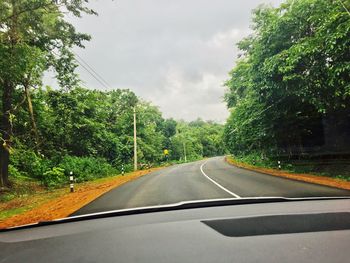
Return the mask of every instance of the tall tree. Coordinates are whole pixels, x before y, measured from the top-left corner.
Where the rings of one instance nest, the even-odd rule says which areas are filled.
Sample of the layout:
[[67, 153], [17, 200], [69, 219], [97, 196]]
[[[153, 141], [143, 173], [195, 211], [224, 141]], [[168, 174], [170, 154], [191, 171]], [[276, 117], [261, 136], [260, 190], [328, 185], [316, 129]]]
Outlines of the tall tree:
[[75, 16], [80, 17], [82, 13], [95, 14], [94, 11], [86, 7], [87, 0], [63, 0], [59, 1], [45, 0], [0, 0], [0, 85], [2, 93], [1, 131], [0, 162], [0, 187], [9, 186], [8, 173], [8, 169], [12, 139], [12, 126], [14, 102], [13, 100], [14, 90], [22, 88], [29, 84], [36, 83], [41, 77], [43, 71], [51, 67], [56, 70], [59, 84], [64, 87], [69, 87], [78, 83], [78, 80], [74, 70], [76, 66], [72, 52], [70, 51], [73, 46], [83, 47], [82, 41], [91, 39], [88, 35], [76, 32], [73, 26], [65, 20], [64, 12], [68, 12]]
[[[295, 1], [289, 0], [275, 8], [268, 6], [260, 6], [253, 12], [253, 34], [241, 41], [238, 46], [242, 54], [241, 58], [235, 67], [230, 73], [230, 79], [225, 83], [229, 90], [226, 95], [226, 100], [231, 111], [231, 115], [226, 125], [225, 134], [226, 141], [233, 152], [248, 153], [253, 150], [265, 152], [267, 149], [275, 154], [302, 155], [306, 153], [306, 148], [323, 149], [329, 151], [346, 147], [345, 138], [348, 138], [349, 132], [344, 132], [350, 127], [347, 123], [350, 119], [350, 30], [349, 1], [321, 0], [303, 0]], [[325, 142], [326, 138], [337, 138], [337, 142], [333, 144], [333, 149]], [[334, 135], [327, 134], [327, 126], [332, 127]]]

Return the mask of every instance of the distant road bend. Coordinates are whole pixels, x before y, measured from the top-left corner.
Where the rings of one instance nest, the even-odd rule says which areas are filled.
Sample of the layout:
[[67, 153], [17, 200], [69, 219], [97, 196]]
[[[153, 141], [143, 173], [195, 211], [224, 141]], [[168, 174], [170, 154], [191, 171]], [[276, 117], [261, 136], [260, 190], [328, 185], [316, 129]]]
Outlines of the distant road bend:
[[182, 201], [225, 198], [258, 197], [268, 196], [289, 197], [350, 196], [350, 191], [283, 178], [251, 171], [235, 167], [225, 162], [224, 157], [216, 157], [205, 160], [172, 166], [146, 175], [112, 190], [90, 203], [73, 214], [78, 215], [120, 209], [176, 203]]

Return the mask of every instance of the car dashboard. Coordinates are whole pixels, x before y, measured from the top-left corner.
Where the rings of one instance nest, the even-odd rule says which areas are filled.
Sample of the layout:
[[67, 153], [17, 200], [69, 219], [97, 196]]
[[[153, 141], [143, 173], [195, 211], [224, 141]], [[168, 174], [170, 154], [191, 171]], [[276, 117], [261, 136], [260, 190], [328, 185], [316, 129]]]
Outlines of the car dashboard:
[[77, 220], [53, 224], [15, 229], [0, 233], [0, 263], [14, 263], [21, 262], [31, 263], [50, 262], [193, 262], [315, 262], [347, 262], [350, 257], [350, 199], [327, 199], [283, 202], [254, 203], [169, 210], [156, 212], [129, 214], [110, 216], [86, 220]]

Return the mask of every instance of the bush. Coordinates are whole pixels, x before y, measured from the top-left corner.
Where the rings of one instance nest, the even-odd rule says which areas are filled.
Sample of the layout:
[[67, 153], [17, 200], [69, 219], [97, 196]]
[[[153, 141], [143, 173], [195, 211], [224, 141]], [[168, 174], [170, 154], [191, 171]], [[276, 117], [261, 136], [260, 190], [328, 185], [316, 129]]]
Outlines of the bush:
[[42, 177], [42, 181], [44, 185], [50, 188], [53, 187], [61, 186], [66, 183], [67, 183], [69, 178], [65, 175], [65, 170], [61, 168], [57, 167], [53, 167], [52, 169], [44, 173]]
[[257, 152], [252, 152], [248, 154], [237, 154], [233, 155], [233, 158], [238, 161], [246, 163], [252, 165], [260, 167], [265, 167], [274, 168], [278, 167], [277, 165], [277, 161], [273, 161], [269, 158], [265, 156], [266, 157], [262, 158], [261, 153]]
[[60, 168], [64, 169], [67, 175], [71, 170], [77, 182], [81, 182], [103, 177], [119, 172], [113, 167], [103, 158], [83, 157], [65, 156], [61, 161], [59, 165]]
[[[31, 150], [20, 148], [22, 149], [15, 149], [11, 158], [11, 163], [9, 167], [9, 173], [12, 178], [29, 177], [39, 179], [46, 187], [56, 187], [69, 182], [68, 176], [70, 171], [72, 171], [77, 182], [81, 182], [103, 177], [119, 172], [103, 158], [83, 157], [78, 157], [66, 155], [63, 158], [57, 155], [50, 160], [38, 154]], [[126, 173], [129, 169], [129, 167], [125, 167]]]
[[16, 167], [10, 164], [9, 167], [9, 175], [14, 178], [19, 178], [23, 177], [22, 173], [19, 171], [18, 170]]
[[[133, 165], [134, 164], [125, 164], [124, 167], [124, 172], [127, 173], [132, 172], [134, 168]], [[119, 167], [120, 171], [122, 169], [122, 165], [119, 165], [120, 169]]]
[[15, 175], [15, 176], [20, 174], [24, 176], [40, 179], [42, 178], [44, 172], [48, 171], [52, 166], [51, 161], [40, 156], [31, 150], [19, 149], [15, 149], [11, 157], [11, 165], [12, 167], [10, 171], [10, 175]]

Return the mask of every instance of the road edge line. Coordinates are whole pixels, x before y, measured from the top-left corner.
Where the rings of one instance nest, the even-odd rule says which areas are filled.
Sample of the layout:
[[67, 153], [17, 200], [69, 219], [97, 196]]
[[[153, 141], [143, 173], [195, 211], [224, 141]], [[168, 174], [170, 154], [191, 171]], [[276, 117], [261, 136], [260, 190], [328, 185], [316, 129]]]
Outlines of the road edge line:
[[203, 170], [203, 166], [208, 162], [206, 160], [200, 167], [200, 169], [203, 175], [209, 180], [217, 186], [226, 192], [233, 196], [237, 198], [241, 198], [240, 196], [232, 192], [218, 183], [207, 175]]

